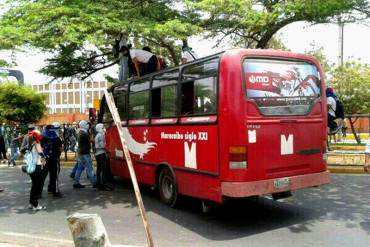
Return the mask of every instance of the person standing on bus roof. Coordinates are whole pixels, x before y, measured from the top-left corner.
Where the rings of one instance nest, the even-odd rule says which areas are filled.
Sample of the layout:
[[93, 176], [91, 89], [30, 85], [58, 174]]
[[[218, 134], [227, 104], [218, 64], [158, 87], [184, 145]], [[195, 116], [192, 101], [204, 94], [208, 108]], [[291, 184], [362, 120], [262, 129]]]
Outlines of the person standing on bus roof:
[[327, 124], [330, 129], [331, 130], [335, 130], [337, 127], [337, 125], [335, 121], [334, 121], [336, 118], [335, 112], [336, 108], [336, 100], [337, 96], [334, 93], [333, 89], [329, 87], [329, 88], [326, 89], [327, 104], [328, 110], [328, 124]]
[[148, 51], [139, 49], [131, 49], [127, 46], [123, 46], [121, 49], [122, 53], [124, 56], [128, 56], [129, 63], [129, 67], [130, 65], [134, 67], [132, 71], [134, 75], [138, 77], [139, 78], [144, 75], [152, 73], [160, 70], [160, 65], [156, 55]]
[[181, 57], [181, 64], [185, 64], [189, 62], [193, 61], [199, 58], [197, 54], [193, 51], [191, 47], [188, 46], [187, 41], [184, 40], [183, 43]]

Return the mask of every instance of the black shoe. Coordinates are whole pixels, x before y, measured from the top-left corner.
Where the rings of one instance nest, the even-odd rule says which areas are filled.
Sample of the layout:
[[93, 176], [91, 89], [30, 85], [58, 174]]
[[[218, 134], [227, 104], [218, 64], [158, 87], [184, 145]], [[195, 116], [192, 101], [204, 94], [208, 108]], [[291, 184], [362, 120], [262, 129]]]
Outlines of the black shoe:
[[70, 178], [73, 179], [76, 177], [72, 174], [70, 174]]
[[57, 193], [53, 193], [53, 198], [61, 198], [64, 196], [59, 192], [55, 192]]
[[96, 183], [94, 184], [93, 185], [93, 186], [91, 187], [96, 188], [98, 187]]
[[73, 188], [79, 189], [80, 188], [85, 188], [85, 186], [80, 184], [73, 184]]

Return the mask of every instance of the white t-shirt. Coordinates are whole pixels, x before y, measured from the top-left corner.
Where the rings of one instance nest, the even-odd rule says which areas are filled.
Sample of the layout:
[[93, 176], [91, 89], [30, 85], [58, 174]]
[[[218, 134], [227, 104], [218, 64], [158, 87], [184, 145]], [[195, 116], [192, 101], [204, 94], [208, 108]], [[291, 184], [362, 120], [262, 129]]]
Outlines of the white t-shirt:
[[148, 63], [149, 59], [153, 56], [153, 53], [144, 50], [136, 49], [130, 49], [130, 53], [131, 59], [137, 58], [136, 59], [141, 63]]
[[336, 117], [335, 113], [336, 107], [336, 100], [332, 97], [328, 97], [327, 100], [327, 105], [329, 106], [328, 111], [328, 112], [331, 116]]
[[182, 56], [181, 54], [182, 59], [186, 59], [186, 62], [195, 61], [193, 60], [198, 59], [198, 55], [193, 51], [186, 51], [182, 52]]

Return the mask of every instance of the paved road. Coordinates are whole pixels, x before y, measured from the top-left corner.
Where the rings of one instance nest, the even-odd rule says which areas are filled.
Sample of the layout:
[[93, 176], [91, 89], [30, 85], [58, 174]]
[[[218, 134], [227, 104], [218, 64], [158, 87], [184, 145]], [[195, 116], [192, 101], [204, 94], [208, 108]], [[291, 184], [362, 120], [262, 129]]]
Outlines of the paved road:
[[[250, 246], [254, 247], [277, 246], [291, 247], [304, 246], [346, 247], [350, 246], [368, 247], [370, 242], [370, 175], [332, 175], [332, 183], [327, 186], [295, 192], [293, 198], [280, 202], [273, 201], [267, 198], [261, 198], [257, 200], [243, 200], [226, 204], [209, 215], [205, 215], [200, 212], [200, 205], [198, 201], [186, 199], [181, 209], [171, 209], [161, 204], [156, 194], [147, 188], [143, 188], [143, 198], [151, 225], [156, 246]], [[126, 244], [140, 246], [146, 246], [146, 239], [130, 182], [118, 182], [115, 192], [99, 192], [90, 187], [79, 190], [72, 189], [72, 182], [68, 177], [68, 170], [62, 170], [61, 187], [65, 197], [61, 199], [54, 199], [45, 193], [41, 202], [48, 207], [46, 211], [34, 213], [25, 208], [28, 203], [29, 184], [27, 184], [28, 178], [17, 168], [0, 167], [0, 186], [6, 189], [0, 195], [0, 242], [11, 242], [31, 246], [71, 246], [71, 237], [65, 218], [74, 212], [97, 213], [102, 216], [111, 240], [115, 244]]]

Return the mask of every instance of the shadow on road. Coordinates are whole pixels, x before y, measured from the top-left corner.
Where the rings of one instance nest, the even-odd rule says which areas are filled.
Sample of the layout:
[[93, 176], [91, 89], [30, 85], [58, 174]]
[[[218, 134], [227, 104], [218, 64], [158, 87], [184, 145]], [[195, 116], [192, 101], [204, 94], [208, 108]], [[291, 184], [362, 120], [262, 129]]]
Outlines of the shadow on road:
[[[293, 198], [278, 202], [262, 197], [256, 200], [248, 199], [231, 201], [219, 207], [210, 214], [203, 214], [200, 209], [200, 201], [186, 198], [179, 209], [172, 209], [162, 204], [157, 194], [146, 187], [141, 187], [145, 206], [147, 211], [197, 234], [204, 238], [218, 241], [236, 239], [281, 228], [287, 228], [293, 233], [310, 232], [314, 223], [325, 219], [342, 220], [347, 222], [346, 228], [360, 227], [370, 235], [370, 203], [369, 176], [355, 176], [355, 183], [348, 183], [346, 176], [332, 176], [332, 184], [323, 187], [304, 190], [293, 193]], [[72, 188], [72, 181], [68, 176], [68, 170], [62, 170], [61, 179], [61, 187], [64, 197], [60, 199], [54, 199], [44, 191], [42, 202], [47, 205], [47, 212], [53, 213], [55, 211], [66, 210], [65, 215], [95, 207], [106, 209], [115, 205], [125, 208], [136, 208], [136, 200], [130, 181], [118, 181], [114, 192], [97, 191], [89, 187], [78, 190]], [[1, 187], [5, 187], [5, 191], [1, 193], [0, 210], [0, 218], [9, 217], [9, 213], [18, 214], [34, 214], [29, 210], [25, 208], [28, 203], [30, 185], [25, 183], [30, 179], [20, 171], [16, 172], [13, 168], [0, 168]], [[136, 216], [140, 222], [139, 210]], [[157, 234], [162, 230], [157, 228]]]

